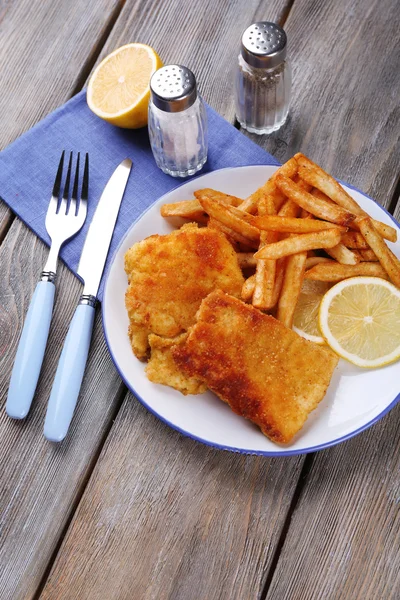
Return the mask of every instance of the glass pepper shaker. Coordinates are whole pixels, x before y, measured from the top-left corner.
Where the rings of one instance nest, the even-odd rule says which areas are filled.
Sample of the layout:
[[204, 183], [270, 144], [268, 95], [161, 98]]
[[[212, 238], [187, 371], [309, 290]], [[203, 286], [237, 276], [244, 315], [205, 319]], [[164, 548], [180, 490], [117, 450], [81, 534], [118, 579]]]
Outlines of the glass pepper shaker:
[[148, 125], [151, 147], [157, 165], [163, 172], [176, 177], [186, 177], [194, 174], [202, 168], [206, 161], [208, 144], [207, 135], [207, 116], [203, 100], [197, 92], [196, 79], [191, 70], [181, 65], [167, 65], [154, 72], [150, 82], [151, 97], [149, 105]]
[[267, 134], [277, 130], [282, 126], [287, 117], [289, 108], [291, 85], [291, 66], [286, 56], [287, 50], [287, 39], [285, 31], [275, 23], [267, 22], [256, 22], [246, 29], [243, 33], [236, 77], [236, 117], [242, 127], [250, 132], [258, 134]]

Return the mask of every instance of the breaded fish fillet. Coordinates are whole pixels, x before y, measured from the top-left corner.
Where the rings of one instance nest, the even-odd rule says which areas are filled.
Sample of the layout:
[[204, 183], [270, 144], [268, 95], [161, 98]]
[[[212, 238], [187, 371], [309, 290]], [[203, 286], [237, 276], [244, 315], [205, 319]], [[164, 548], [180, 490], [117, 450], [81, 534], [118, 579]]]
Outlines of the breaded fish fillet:
[[126, 293], [126, 305], [130, 321], [129, 335], [134, 353], [139, 359], [147, 359], [149, 352], [149, 335], [152, 333], [162, 337], [173, 338], [186, 331], [195, 321], [195, 316], [202, 300], [213, 290], [219, 289], [239, 297], [244, 280], [234, 249], [221, 232], [205, 228], [198, 228], [197, 224], [190, 223], [167, 235], [153, 235], [132, 246], [125, 255], [125, 269], [128, 276], [129, 286]]
[[202, 303], [197, 316], [197, 322], [191, 330], [184, 344], [171, 350], [173, 357], [178, 366], [189, 376], [200, 379], [238, 414], [256, 423], [271, 440], [282, 443], [288, 443], [304, 424], [310, 412], [315, 409], [324, 396], [339, 358], [328, 350], [304, 339], [275, 319], [231, 296], [217, 291], [210, 294]]
[[206, 384], [197, 379], [186, 375], [176, 364], [172, 356], [171, 349], [185, 342], [188, 333], [183, 333], [174, 338], [167, 338], [158, 336], [154, 334], [149, 334], [149, 342], [151, 350], [151, 355], [148, 363], [146, 367], [146, 374], [148, 378], [152, 382], [170, 386], [176, 389], [185, 395], [190, 394], [201, 394], [207, 390]]

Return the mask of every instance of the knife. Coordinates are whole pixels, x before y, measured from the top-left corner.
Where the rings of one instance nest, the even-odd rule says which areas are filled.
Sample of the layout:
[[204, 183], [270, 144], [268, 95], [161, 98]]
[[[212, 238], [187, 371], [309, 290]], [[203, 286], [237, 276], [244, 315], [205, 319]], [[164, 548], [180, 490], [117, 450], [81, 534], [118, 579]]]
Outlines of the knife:
[[77, 272], [84, 281], [84, 288], [67, 334], [57, 369], [48, 405], [44, 427], [44, 435], [49, 441], [61, 442], [67, 434], [77, 401], [86, 364], [93, 327], [95, 310], [98, 290], [120, 206], [133, 162], [129, 159], [125, 159], [116, 169], [106, 185], [100, 199], [88, 231], [82, 252]]

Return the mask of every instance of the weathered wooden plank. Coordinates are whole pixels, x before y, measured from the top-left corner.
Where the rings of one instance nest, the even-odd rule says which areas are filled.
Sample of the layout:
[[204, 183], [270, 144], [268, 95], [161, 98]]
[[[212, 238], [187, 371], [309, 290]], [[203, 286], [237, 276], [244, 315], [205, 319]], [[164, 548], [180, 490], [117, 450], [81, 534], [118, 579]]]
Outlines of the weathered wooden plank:
[[149, 598], [183, 600], [240, 600], [259, 597], [262, 586], [260, 575], [270, 562], [291, 497], [287, 484], [297, 480], [301, 457], [285, 460], [271, 460], [213, 450], [167, 429], [130, 395], [123, 405], [100, 457], [41, 598], [51, 600], [55, 598], [72, 599], [142, 600]]
[[100, 0], [94, 2], [79, 0], [71, 3], [60, 0], [33, 2], [29, 0], [18, 0], [2, 3], [0, 13], [0, 65], [1, 79], [0, 114], [7, 117], [0, 120], [0, 150], [67, 99], [72, 93], [86, 67], [86, 63], [107, 31], [110, 23], [123, 4], [122, 0]]
[[10, 210], [4, 203], [0, 201], [0, 245], [3, 240], [7, 231], [7, 230], [11, 223], [13, 216], [12, 212]]
[[350, 598], [354, 600], [398, 599], [400, 585], [400, 560], [399, 556], [400, 532], [399, 492], [400, 488], [400, 406], [396, 406], [382, 421], [366, 432], [346, 443], [316, 455], [309, 479], [297, 509], [294, 513], [291, 524], [269, 592], [266, 600], [317, 600]]
[[[34, 595], [76, 500], [77, 494], [84, 484], [117, 406], [122, 387], [104, 347], [99, 314], [96, 321], [94, 338], [102, 342], [92, 349], [90, 361], [78, 410], [80, 415], [73, 424], [73, 434], [62, 446], [56, 447], [45, 442], [42, 433], [46, 405], [63, 339], [81, 288], [79, 282], [64, 268], [60, 268], [57, 299], [50, 340], [39, 385], [31, 413], [24, 423], [18, 423], [5, 416], [4, 407], [11, 369], [25, 313], [47, 253], [43, 245], [16, 219], [0, 248], [0, 259], [2, 278], [0, 289], [0, 441], [1, 453], [0, 513], [1, 535], [0, 560], [0, 597], [6, 599], [30, 598]], [[35, 3], [19, 0], [3, 4], [0, 13], [0, 68], [2, 75], [2, 90], [0, 106], [7, 118], [0, 122], [0, 148], [4, 146], [37, 120], [71, 95], [87, 67], [86, 62], [106, 33], [120, 7], [118, 0], [101, 0], [97, 2], [75, 2], [73, 7], [61, 1]], [[0, 228], [2, 237], [10, 225], [10, 212], [2, 203], [0, 211]], [[103, 374], [104, 380], [99, 381], [98, 368]]]
[[[400, 48], [399, 37], [400, 15], [395, 1], [389, 0], [366, 2], [362, 0], [339, 0], [335, 2], [320, 2], [316, 0], [296, 0], [285, 25], [288, 36], [289, 50], [293, 65], [293, 94], [289, 120], [283, 128], [271, 136], [259, 139], [266, 149], [283, 161], [300, 150], [318, 162], [332, 174], [360, 188], [385, 206], [389, 205], [398, 179], [400, 145], [398, 127], [400, 112], [398, 100], [400, 93]], [[258, 16], [263, 19], [264, 4], [260, 4]]]
[[393, 214], [397, 221], [400, 221], [400, 197], [396, 197], [395, 195], [394, 202], [392, 202], [392, 206], [394, 206]]
[[0, 508], [1, 543], [0, 548], [0, 597], [5, 599], [30, 598], [35, 592], [76, 501], [76, 497], [90, 472], [98, 450], [118, 406], [123, 388], [104, 346], [100, 314], [97, 314], [91, 351], [76, 414], [68, 438], [60, 445], [51, 444], [45, 440], [42, 433], [47, 403], [63, 341], [82, 287], [65, 267], [61, 265], [57, 285], [57, 294], [52, 325], [41, 377], [29, 416], [20, 423], [7, 417], [4, 408], [11, 369], [25, 314], [47, 252], [45, 246], [16, 218], [0, 249], [0, 269], [2, 276], [0, 291], [0, 395], [1, 399], [0, 422]]

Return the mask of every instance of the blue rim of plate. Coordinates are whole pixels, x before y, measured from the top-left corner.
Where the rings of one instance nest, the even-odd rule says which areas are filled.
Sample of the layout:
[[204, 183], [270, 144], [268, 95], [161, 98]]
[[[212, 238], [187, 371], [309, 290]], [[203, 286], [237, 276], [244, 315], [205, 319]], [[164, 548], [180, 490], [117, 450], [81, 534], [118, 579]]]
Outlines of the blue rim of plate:
[[[390, 404], [380, 413], [371, 420], [355, 430], [345, 435], [325, 443], [298, 450], [283, 450], [278, 452], [270, 451], [247, 449], [219, 444], [197, 436], [183, 429], [159, 414], [140, 396], [128, 382], [122, 372], [115, 357], [110, 344], [105, 323], [105, 318], [106, 294], [104, 294], [102, 304], [102, 325], [105, 338], [110, 354], [117, 371], [127, 387], [146, 409], [164, 423], [184, 436], [219, 450], [223, 450], [243, 454], [259, 456], [278, 457], [308, 454], [329, 448], [354, 437], [366, 430], [383, 418], [400, 401], [400, 392]], [[183, 182], [167, 192], [147, 207], [137, 218], [131, 225], [119, 243], [110, 262], [104, 278], [104, 291], [106, 290], [108, 277], [114, 263], [115, 258], [125, 241], [131, 230], [144, 215], [157, 203], [165, 196], [186, 184], [194, 179], [190, 179]], [[386, 213], [399, 229], [400, 225], [396, 220], [387, 210], [372, 198], [354, 186], [351, 185], [338, 179], [339, 182], [351, 189], [358, 192], [373, 202]], [[225, 171], [251, 167], [278, 166], [275, 164], [267, 163], [263, 165], [247, 165], [218, 169], [218, 171]], [[209, 175], [216, 171], [211, 171], [199, 176], [195, 178], [196, 180]]]

